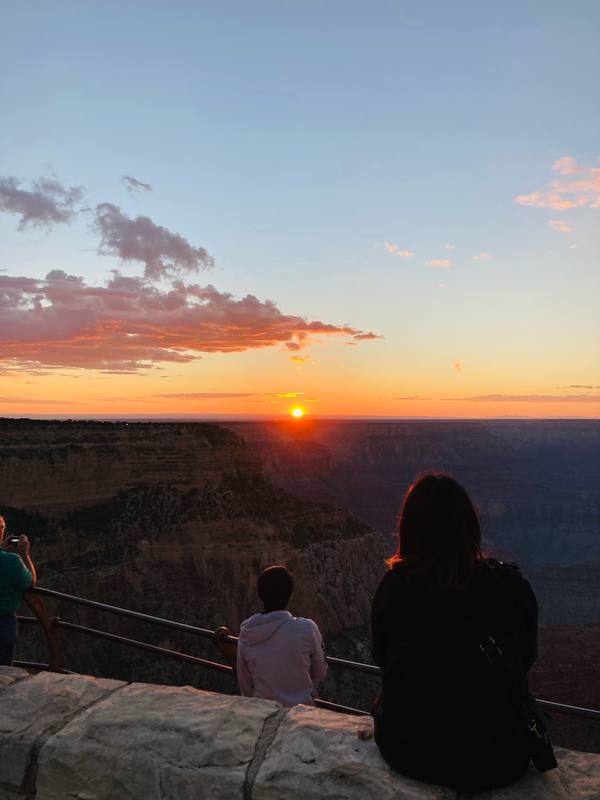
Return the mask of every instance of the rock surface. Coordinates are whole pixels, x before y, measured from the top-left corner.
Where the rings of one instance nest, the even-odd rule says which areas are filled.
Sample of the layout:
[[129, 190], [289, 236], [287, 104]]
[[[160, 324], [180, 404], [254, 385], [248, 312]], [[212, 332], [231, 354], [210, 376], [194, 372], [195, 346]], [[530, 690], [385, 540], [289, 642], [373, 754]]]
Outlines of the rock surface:
[[18, 680], [28, 677], [27, 671], [16, 667], [3, 667], [0, 673], [0, 691]]
[[[287, 710], [270, 701], [215, 694], [194, 689], [123, 683], [73, 675], [40, 674], [27, 678], [8, 667], [0, 669], [0, 725], [0, 800], [62, 800], [73, 797], [82, 800], [193, 800], [197, 798], [253, 800], [354, 800], [373, 796], [381, 800], [458, 800], [464, 796], [448, 789], [408, 780], [389, 769], [370, 736], [371, 720], [300, 706]], [[543, 775], [532, 770], [512, 787], [469, 796], [481, 800], [600, 800], [600, 755], [558, 750], [559, 769]]]
[[265, 720], [280, 709], [276, 703], [262, 700], [258, 701], [199, 691], [189, 687], [177, 688], [133, 684], [81, 714], [47, 742], [41, 751], [39, 759], [37, 800], [55, 800], [60, 797], [107, 798], [114, 800], [178, 798], [189, 800], [202, 797], [218, 800], [241, 796], [247, 769]]
[[342, 798], [349, 800], [361, 800], [367, 797], [376, 797], [380, 800], [395, 800], [406, 797], [416, 800], [440, 800], [446, 796], [444, 789], [401, 778], [385, 764], [372, 738], [365, 740], [359, 738], [358, 731], [373, 727], [369, 718], [353, 717], [315, 708], [298, 706], [288, 711], [283, 720], [261, 766], [256, 779], [253, 796], [257, 800], [310, 800], [320, 798]]
[[[0, 692], [0, 784], [13, 791], [27, 787], [28, 780], [33, 780], [33, 767], [39, 750], [46, 738], [69, 722], [72, 717], [108, 694], [126, 685], [119, 681], [100, 679], [77, 675], [58, 675], [50, 673], [40, 673], [32, 677], [16, 681]], [[0, 667], [0, 675], [4, 674], [5, 667]]]

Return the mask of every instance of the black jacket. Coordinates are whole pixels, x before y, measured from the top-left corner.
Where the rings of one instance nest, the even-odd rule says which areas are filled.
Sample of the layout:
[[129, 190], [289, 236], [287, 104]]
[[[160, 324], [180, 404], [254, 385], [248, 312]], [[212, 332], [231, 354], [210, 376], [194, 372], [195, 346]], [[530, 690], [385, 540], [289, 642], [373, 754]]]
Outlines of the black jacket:
[[[398, 771], [410, 777], [466, 791], [478, 791], [512, 783], [524, 773], [530, 761], [520, 706], [521, 699], [527, 691], [527, 673], [537, 655], [537, 603], [531, 587], [516, 566], [489, 559], [481, 563], [464, 589], [427, 591], [412, 585], [399, 566], [385, 574], [376, 590], [372, 610], [373, 657], [383, 672], [382, 704], [375, 714], [377, 742], [385, 759]], [[479, 646], [483, 642], [490, 647], [490, 636], [502, 652], [502, 658], [493, 664]]]

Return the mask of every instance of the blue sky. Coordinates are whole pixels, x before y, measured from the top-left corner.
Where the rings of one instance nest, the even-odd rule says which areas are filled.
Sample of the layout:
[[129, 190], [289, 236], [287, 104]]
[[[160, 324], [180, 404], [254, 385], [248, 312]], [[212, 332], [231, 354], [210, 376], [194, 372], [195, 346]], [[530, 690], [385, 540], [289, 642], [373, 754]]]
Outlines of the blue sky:
[[[177, 391], [234, 389], [235, 376], [261, 373], [261, 390], [289, 387], [288, 366], [296, 370], [292, 381], [325, 405], [333, 414], [334, 381], [378, 384], [361, 409], [389, 414], [392, 395], [552, 394], [562, 384], [600, 384], [600, 334], [596, 310], [598, 294], [598, 209], [588, 205], [562, 210], [521, 205], [513, 198], [542, 190], [555, 178], [554, 162], [568, 156], [589, 170], [599, 166], [600, 148], [600, 6], [594, 2], [373, 2], [92, 3], [3, 4], [0, 38], [1, 89], [0, 172], [28, 183], [42, 175], [55, 175], [65, 186], [84, 185], [87, 208], [110, 201], [132, 217], [144, 215], [214, 255], [216, 268], [200, 277], [224, 292], [274, 300], [284, 312], [385, 336], [353, 348], [320, 344], [311, 377], [270, 349], [213, 357], [210, 371], [200, 361], [181, 377]], [[53, 268], [102, 284], [113, 267], [135, 275], [141, 270], [98, 254], [90, 213], [82, 210], [69, 225], [15, 232], [15, 216], [0, 214], [0, 266], [10, 274], [40, 278]], [[152, 185], [152, 192], [128, 193], [119, 180], [125, 174]], [[415, 254], [406, 260], [385, 248], [385, 241]], [[593, 413], [599, 406], [578, 403], [573, 413]], [[558, 231], [548, 223], [565, 220], [572, 231]], [[448, 268], [428, 267], [426, 261], [451, 260]], [[34, 379], [41, 392], [46, 375]]]

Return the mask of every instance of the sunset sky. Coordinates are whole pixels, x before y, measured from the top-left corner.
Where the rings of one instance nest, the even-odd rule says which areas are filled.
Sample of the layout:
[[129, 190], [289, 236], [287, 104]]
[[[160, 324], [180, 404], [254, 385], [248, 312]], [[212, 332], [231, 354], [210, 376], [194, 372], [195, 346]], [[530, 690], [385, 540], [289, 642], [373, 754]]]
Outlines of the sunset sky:
[[299, 404], [308, 414], [399, 417], [599, 417], [600, 406], [600, 4], [594, 0], [484, 3], [383, 0], [257, 0], [253, 2], [25, 2], [2, 2], [0, 34], [0, 415], [284, 414]]

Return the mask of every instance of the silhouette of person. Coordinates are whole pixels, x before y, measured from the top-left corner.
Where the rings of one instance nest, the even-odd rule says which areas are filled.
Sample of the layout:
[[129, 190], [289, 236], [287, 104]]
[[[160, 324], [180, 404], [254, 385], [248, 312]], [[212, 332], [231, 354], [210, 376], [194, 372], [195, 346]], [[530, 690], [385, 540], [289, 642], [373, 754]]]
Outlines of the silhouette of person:
[[399, 772], [414, 779], [474, 792], [510, 784], [523, 775], [529, 764], [529, 746], [522, 708], [527, 692], [527, 673], [537, 656], [537, 603], [531, 587], [516, 566], [485, 557], [481, 549], [481, 530], [477, 513], [465, 489], [448, 475], [428, 474], [418, 479], [406, 493], [399, 520], [397, 549], [375, 593], [372, 608], [372, 632], [373, 658], [383, 671], [383, 690], [374, 709], [375, 739], [385, 760]]
[[29, 552], [30, 544], [27, 535], [21, 535], [16, 543], [17, 553], [9, 551], [15, 546], [6, 538], [6, 524], [4, 518], [0, 515], [0, 665], [10, 666], [13, 661], [17, 635], [17, 626], [16, 613], [21, 605], [23, 592], [35, 584], [37, 579], [36, 571]]

